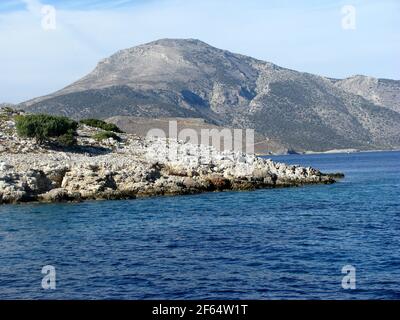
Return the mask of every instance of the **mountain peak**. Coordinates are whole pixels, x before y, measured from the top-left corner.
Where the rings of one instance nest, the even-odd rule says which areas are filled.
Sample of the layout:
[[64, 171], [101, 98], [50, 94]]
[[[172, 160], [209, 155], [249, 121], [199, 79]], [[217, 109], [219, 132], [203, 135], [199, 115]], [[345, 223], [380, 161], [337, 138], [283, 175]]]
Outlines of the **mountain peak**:
[[147, 45], [153, 45], [170, 46], [174, 46], [178, 45], [182, 46], [187, 45], [197, 45], [211, 47], [210, 45], [200, 40], [191, 38], [184, 39], [182, 38], [164, 38], [162, 39], [156, 40], [146, 44]]
[[80, 91], [105, 88], [115, 86], [127, 86], [134, 89], [148, 89], [159, 90], [172, 87], [176, 90], [187, 90], [188, 83], [195, 83], [197, 88], [200, 84], [207, 92], [213, 85], [214, 81], [221, 83], [231, 83], [240, 88], [243, 82], [251, 79], [253, 89], [245, 88], [246, 92], [254, 89], [258, 72], [255, 66], [260, 65], [266, 65], [267, 63], [252, 58], [239, 55], [217, 48], [197, 39], [180, 39], [166, 38], [122, 50], [99, 62], [96, 68], [88, 75], [57, 93], [57, 95]]

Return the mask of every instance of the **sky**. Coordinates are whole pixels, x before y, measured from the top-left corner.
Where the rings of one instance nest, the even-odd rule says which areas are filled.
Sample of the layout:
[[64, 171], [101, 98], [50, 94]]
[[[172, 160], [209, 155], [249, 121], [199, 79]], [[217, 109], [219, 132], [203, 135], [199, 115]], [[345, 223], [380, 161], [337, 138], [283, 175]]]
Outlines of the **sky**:
[[358, 74], [400, 80], [400, 0], [304, 0], [300, 1], [278, 0], [70, 0], [0, 0], [0, 102], [16, 103], [54, 92], [77, 80], [94, 69], [98, 61], [122, 49], [164, 38], [197, 38], [216, 47], [247, 55], [288, 68], [334, 78], [343, 78]]

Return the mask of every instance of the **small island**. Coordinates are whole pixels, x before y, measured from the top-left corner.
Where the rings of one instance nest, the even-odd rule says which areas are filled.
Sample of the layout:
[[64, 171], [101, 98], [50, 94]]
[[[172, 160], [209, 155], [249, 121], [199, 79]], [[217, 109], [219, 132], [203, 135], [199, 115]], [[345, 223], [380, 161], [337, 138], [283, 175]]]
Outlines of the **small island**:
[[239, 152], [227, 151], [220, 152], [208, 145], [195, 145], [171, 139], [151, 137], [147, 138], [125, 133], [116, 126], [97, 119], [89, 119], [78, 122], [64, 117], [45, 115], [31, 115], [5, 107], [0, 110], [0, 204], [11, 204], [29, 202], [70, 202], [89, 200], [114, 200], [166, 195], [179, 195], [231, 190], [250, 190], [265, 188], [299, 186], [309, 184], [332, 184], [344, 175], [338, 174], [324, 174], [313, 168], [307, 168], [280, 163]]

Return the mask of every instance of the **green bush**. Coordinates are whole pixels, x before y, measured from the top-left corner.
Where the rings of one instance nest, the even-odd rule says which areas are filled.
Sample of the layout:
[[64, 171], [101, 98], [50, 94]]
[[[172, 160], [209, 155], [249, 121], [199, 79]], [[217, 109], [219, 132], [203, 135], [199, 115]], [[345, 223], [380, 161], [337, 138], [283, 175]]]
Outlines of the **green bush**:
[[81, 124], [85, 124], [85, 125], [101, 129], [107, 131], [119, 133], [123, 133], [123, 132], [119, 127], [114, 124], [108, 123], [104, 121], [96, 119], [85, 119], [80, 121]]
[[6, 107], [2, 107], [1, 110], [2, 111], [6, 113], [14, 113], [15, 111], [14, 109], [8, 106], [4, 106]]
[[77, 140], [75, 135], [71, 132], [60, 136], [56, 139], [58, 143], [64, 146], [68, 146], [69, 147], [74, 146], [77, 144]]
[[112, 138], [117, 141], [121, 141], [121, 139], [118, 135], [113, 132], [107, 131], [102, 131], [104, 132], [100, 132], [92, 136], [92, 138], [98, 141], [106, 140], [107, 139]]
[[78, 123], [66, 117], [54, 116], [42, 114], [35, 115], [19, 115], [15, 117], [16, 127], [18, 135], [22, 137], [36, 138], [36, 140], [40, 143], [48, 142], [52, 140], [52, 138], [59, 138], [64, 136], [62, 140], [66, 138], [65, 135], [68, 135], [69, 138], [76, 135], [76, 131], [78, 127]]

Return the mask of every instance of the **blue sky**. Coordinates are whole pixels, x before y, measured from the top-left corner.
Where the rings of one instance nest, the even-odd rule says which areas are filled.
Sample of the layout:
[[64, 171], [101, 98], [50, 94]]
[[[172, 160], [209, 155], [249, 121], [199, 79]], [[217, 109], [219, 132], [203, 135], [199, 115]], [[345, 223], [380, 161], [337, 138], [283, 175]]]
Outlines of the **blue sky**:
[[[294, 69], [331, 77], [341, 78], [357, 74], [396, 79], [400, 79], [400, 1], [394, 0], [327, 0], [281, 1], [269, 0], [78, 0], [0, 0], [0, 102], [19, 102], [55, 91], [78, 79], [92, 70], [99, 60], [121, 49], [163, 38], [197, 38], [217, 47], [248, 55]], [[41, 23], [43, 16], [41, 9], [43, 5], [53, 5], [56, 10], [56, 30], [43, 30]], [[342, 28], [343, 15], [341, 10], [344, 5], [352, 5], [356, 11], [355, 29], [347, 30]]]
[[[48, 0], [46, 1], [40, 1], [44, 4], [48, 4], [56, 6], [58, 8], [66, 10], [75, 10], [79, 9], [84, 10], [93, 10], [104, 9], [117, 8], [128, 7], [134, 4], [146, 3], [146, 0]], [[7, 11], [24, 10], [25, 6], [24, 1], [18, 0], [2, 0], [0, 3], [0, 11]]]

